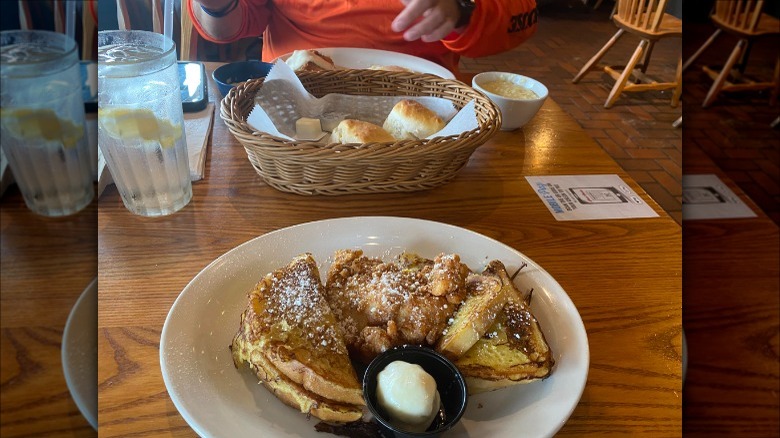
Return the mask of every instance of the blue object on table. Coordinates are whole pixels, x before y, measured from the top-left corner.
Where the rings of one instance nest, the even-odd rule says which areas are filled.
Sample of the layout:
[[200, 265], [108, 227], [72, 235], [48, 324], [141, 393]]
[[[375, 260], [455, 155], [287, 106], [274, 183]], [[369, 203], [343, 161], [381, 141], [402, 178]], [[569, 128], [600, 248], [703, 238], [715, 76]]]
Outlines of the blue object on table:
[[233, 86], [244, 81], [251, 79], [263, 78], [268, 74], [273, 64], [255, 60], [244, 61], [229, 63], [219, 67], [213, 71], [212, 77], [217, 84], [219, 90], [223, 97], [227, 95]]

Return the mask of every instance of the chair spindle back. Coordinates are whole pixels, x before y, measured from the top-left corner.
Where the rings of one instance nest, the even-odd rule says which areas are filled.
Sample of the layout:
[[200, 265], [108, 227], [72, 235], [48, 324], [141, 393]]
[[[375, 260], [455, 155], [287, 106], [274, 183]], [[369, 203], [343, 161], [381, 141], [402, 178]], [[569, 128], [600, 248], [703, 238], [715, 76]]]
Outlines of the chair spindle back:
[[[65, 16], [64, 3], [60, 0], [54, 0], [49, 2], [53, 14], [54, 32], [65, 33]], [[18, 0], [18, 8], [20, 24], [20, 29], [25, 30], [30, 30], [35, 29], [35, 25], [29, 3], [27, 0]]]
[[[196, 57], [197, 47], [196, 33], [192, 22], [186, 9], [186, 3], [182, 0], [171, 0], [177, 2], [181, 1], [180, 33], [179, 37], [174, 34], [174, 42], [177, 43], [177, 52], [180, 60], [189, 60]], [[152, 17], [152, 31], [158, 33], [164, 33], [164, 20], [163, 12], [164, 6], [164, 0], [144, 0], [151, 11]], [[116, 0], [119, 20], [119, 28], [125, 30], [131, 30], [132, 26], [128, 9], [129, 2], [136, 2], [140, 0]]]
[[756, 29], [765, 1], [763, 0], [730, 0], [722, 1], [716, 1], [714, 15], [728, 25], [743, 31], [750, 32]]
[[663, 17], [668, 1], [669, 0], [618, 0], [617, 10], [617, 14], [623, 21], [628, 23], [638, 29], [648, 31], [657, 31]]

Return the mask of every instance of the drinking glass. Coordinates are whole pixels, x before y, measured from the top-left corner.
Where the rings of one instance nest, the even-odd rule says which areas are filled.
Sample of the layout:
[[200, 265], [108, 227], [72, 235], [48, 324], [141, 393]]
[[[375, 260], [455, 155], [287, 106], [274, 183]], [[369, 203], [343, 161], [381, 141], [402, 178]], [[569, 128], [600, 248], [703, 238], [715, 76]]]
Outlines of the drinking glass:
[[136, 30], [130, 31], [101, 31], [98, 35], [98, 143], [125, 206], [133, 213], [145, 216], [160, 216], [174, 213], [188, 204], [192, 194], [175, 48], [173, 41], [161, 34]]
[[85, 132], [85, 120], [77, 46], [74, 40], [63, 34], [46, 31], [0, 31], [0, 143], [27, 207], [35, 213], [46, 216], [64, 216], [78, 212], [92, 201], [94, 193], [88, 138]]

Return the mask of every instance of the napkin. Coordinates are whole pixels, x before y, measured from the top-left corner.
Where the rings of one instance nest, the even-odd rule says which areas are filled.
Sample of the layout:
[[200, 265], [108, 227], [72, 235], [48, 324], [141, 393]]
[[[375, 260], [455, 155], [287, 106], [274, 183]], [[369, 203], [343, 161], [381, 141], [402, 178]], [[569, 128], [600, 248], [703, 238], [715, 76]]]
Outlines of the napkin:
[[284, 61], [277, 61], [265, 79], [262, 87], [255, 98], [256, 104], [247, 118], [247, 123], [255, 130], [292, 141], [295, 134], [295, 121], [302, 117], [317, 118], [322, 120], [324, 126], [331, 124], [335, 126], [339, 121], [348, 118], [358, 119], [381, 126], [395, 104], [401, 100], [408, 99], [417, 101], [433, 111], [448, 123], [443, 130], [428, 137], [455, 135], [478, 128], [478, 122], [473, 101], [457, 111], [450, 100], [427, 96], [360, 96], [341, 94], [329, 94], [317, 99], [305, 89], [297, 76]]
[[191, 180], [196, 181], [200, 180], [204, 177], [205, 163], [208, 142], [212, 128], [212, 124], [215, 107], [213, 103], [209, 103], [205, 109], [201, 111], [193, 113], [184, 113], [184, 121], [188, 152]]
[[[184, 113], [184, 125], [188, 154], [191, 181], [196, 181], [200, 180], [204, 177], [205, 165], [205, 158], [207, 154], [207, 146], [210, 135], [215, 107], [213, 103], [209, 103], [206, 108], [198, 112]], [[100, 196], [107, 185], [113, 184], [113, 180], [101, 151], [98, 151], [98, 196]]]

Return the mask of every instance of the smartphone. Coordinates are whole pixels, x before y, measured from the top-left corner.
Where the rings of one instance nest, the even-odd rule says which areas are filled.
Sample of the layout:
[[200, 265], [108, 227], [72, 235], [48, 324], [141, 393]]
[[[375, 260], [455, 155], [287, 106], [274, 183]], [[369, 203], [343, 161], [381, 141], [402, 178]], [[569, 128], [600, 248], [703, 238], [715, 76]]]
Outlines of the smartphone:
[[207, 82], [204, 64], [200, 62], [184, 61], [178, 61], [178, 65], [183, 112], [194, 112], [199, 111], [205, 108], [208, 102]]

